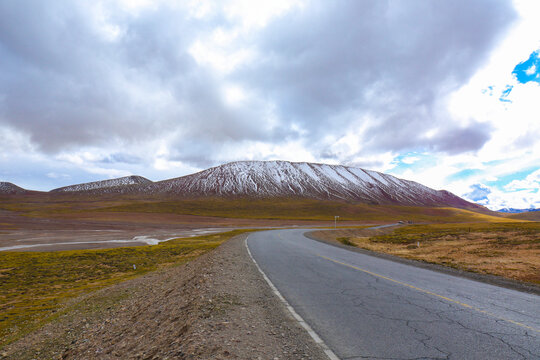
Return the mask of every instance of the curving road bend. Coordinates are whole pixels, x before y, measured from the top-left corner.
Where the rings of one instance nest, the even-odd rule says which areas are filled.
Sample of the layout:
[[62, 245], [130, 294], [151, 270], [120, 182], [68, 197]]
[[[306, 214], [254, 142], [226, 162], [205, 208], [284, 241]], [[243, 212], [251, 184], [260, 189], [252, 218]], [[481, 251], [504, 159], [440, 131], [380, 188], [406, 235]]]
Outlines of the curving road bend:
[[256, 262], [294, 309], [341, 359], [540, 359], [540, 296], [512, 290], [349, 251], [309, 239], [303, 235], [307, 230], [296, 229], [259, 232], [250, 235], [247, 244]]

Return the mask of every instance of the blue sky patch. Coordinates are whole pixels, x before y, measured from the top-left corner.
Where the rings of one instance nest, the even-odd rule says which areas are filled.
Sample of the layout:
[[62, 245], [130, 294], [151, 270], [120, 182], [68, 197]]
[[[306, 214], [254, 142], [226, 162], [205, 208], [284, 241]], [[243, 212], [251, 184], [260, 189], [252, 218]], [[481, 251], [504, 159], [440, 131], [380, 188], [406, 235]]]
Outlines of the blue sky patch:
[[488, 96], [492, 96], [493, 94], [494, 87], [495, 86], [491, 85], [489, 86], [485, 89], [483, 89], [481, 90], [482, 94], [487, 94]]
[[523, 180], [534, 171], [538, 169], [538, 167], [534, 167], [524, 170], [499, 177], [494, 181], [488, 181], [484, 182], [491, 187], [495, 187], [501, 190], [503, 190], [504, 186], [508, 184], [514, 180]]
[[520, 83], [526, 83], [531, 81], [535, 82], [540, 83], [540, 55], [539, 51], [535, 51], [530, 55], [529, 59], [516, 65], [512, 73]]
[[489, 188], [484, 185], [480, 184], [474, 184], [470, 186], [471, 192], [463, 195], [472, 201], [479, 202], [485, 202], [489, 201], [487, 196], [492, 192]]
[[485, 166], [490, 166], [488, 167], [499, 165], [505, 163], [505, 160], [493, 160], [491, 161], [483, 162], [481, 163]]
[[393, 159], [392, 163], [394, 167], [388, 171], [393, 174], [399, 176], [409, 169], [414, 170], [423, 169], [427, 167], [434, 166], [436, 165], [436, 159], [432, 155], [421, 152], [412, 151], [397, 156]]
[[461, 180], [466, 179], [474, 175], [480, 174], [483, 170], [475, 169], [465, 169], [446, 177], [450, 181], [457, 181]]
[[513, 88], [513, 86], [509, 85], [507, 85], [505, 89], [506, 90], [503, 90], [499, 99], [502, 102], [506, 102], [511, 103], [512, 101], [508, 99], [508, 97]]

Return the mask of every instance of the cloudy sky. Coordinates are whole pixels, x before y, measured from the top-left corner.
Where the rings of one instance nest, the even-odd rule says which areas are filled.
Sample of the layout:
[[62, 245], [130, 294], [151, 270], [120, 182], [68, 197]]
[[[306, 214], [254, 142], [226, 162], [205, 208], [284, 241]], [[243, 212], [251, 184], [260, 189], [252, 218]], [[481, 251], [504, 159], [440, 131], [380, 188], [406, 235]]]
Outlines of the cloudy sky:
[[442, 1], [420, 0], [361, 0], [339, 1], [312, 0], [155, 1], [138, 0], [106, 1], [48, 1], [4, 0], [0, 2], [0, 181], [9, 181], [28, 189], [45, 190], [71, 184], [135, 174], [158, 180], [180, 176], [223, 163], [238, 160], [288, 160], [350, 165], [385, 172], [439, 189], [443, 188], [494, 209], [540, 207], [540, 5], [537, 0], [464, 0]]

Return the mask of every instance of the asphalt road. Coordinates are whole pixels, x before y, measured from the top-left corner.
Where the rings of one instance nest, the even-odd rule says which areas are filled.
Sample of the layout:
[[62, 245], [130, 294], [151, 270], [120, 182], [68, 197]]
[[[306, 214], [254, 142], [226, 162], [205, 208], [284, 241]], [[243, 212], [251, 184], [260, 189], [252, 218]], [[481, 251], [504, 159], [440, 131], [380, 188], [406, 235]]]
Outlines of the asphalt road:
[[312, 240], [303, 236], [304, 230], [276, 230], [250, 234], [247, 242], [249, 249], [260, 267], [290, 304], [341, 359], [540, 359], [540, 296], [524, 293], [358, 253]]

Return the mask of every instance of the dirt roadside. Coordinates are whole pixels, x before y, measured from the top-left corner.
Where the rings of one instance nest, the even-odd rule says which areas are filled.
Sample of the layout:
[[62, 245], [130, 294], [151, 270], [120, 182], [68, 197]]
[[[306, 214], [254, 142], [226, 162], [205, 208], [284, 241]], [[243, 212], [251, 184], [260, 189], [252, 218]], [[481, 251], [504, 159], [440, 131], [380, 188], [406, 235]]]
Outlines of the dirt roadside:
[[[304, 235], [313, 240], [352, 251], [401, 263], [487, 283], [519, 291], [540, 295], [540, 285], [505, 276], [502, 276], [505, 264], [499, 262], [501, 272], [493, 274], [484, 270], [481, 266], [497, 260], [497, 258], [484, 256], [479, 252], [474, 253], [473, 261], [466, 262], [467, 258], [462, 252], [468, 248], [479, 244], [466, 239], [462, 241], [446, 240], [435, 242], [435, 246], [423, 243], [421, 248], [409, 247], [405, 244], [370, 243], [369, 238], [373, 236], [391, 233], [393, 228], [383, 229], [342, 229], [335, 231], [319, 230], [308, 232]], [[444, 260], [453, 260], [454, 264], [424, 256], [434, 249], [440, 251], [436, 244], [441, 248], [444, 254]], [[536, 264], [527, 271], [534, 276], [538, 274]], [[514, 259], [508, 256], [512, 260], [525, 264], [518, 256]], [[485, 245], [485, 241], [480, 241], [480, 245]], [[349, 240], [343, 244], [343, 239]], [[515, 252], [510, 254], [515, 255]]]
[[316, 359], [327, 359], [320, 348], [298, 324], [273, 294], [249, 257], [244, 245], [245, 234], [232, 239], [213, 251], [186, 264], [162, 270], [104, 289], [84, 298], [79, 298], [54, 322], [0, 351], [0, 358], [5, 359]]

